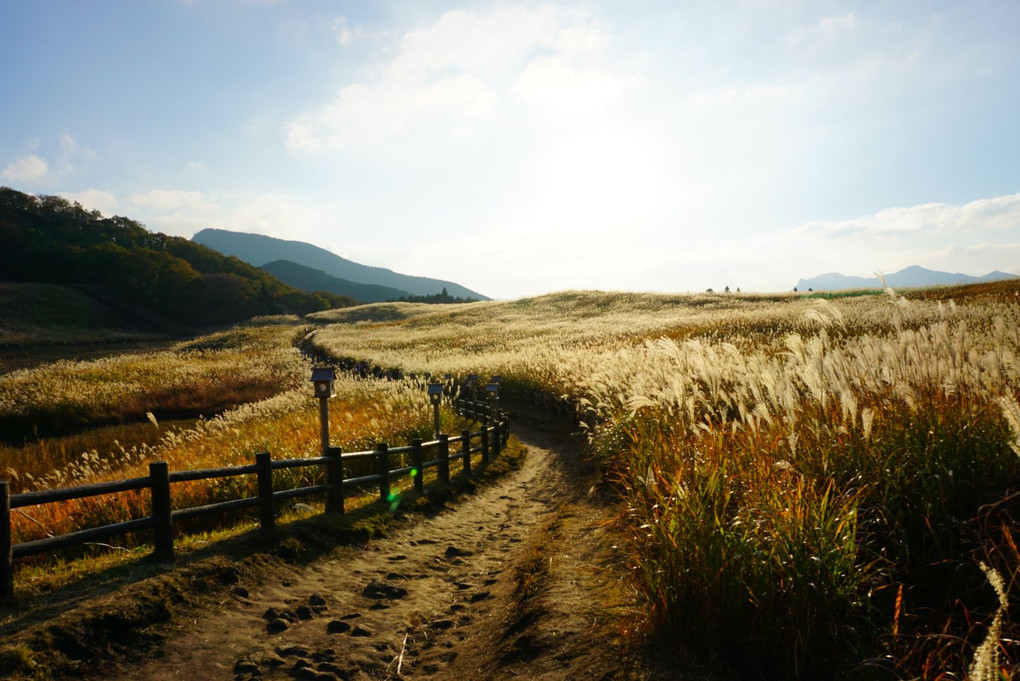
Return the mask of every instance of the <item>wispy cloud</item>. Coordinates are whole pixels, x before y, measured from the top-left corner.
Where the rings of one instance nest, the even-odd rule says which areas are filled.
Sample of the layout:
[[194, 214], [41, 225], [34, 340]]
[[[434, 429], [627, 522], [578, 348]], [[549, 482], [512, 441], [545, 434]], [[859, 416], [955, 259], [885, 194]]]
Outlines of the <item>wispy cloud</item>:
[[214, 200], [207, 194], [197, 191], [159, 190], [151, 190], [146, 192], [134, 194], [127, 198], [126, 203], [137, 209], [161, 212], [176, 212], [180, 211], [199, 212], [215, 212], [218, 208]]
[[40, 180], [46, 177], [49, 170], [49, 163], [44, 159], [34, 154], [32, 155], [24, 156], [9, 162], [1, 174], [6, 179], [15, 182], [32, 182]]
[[287, 146], [291, 151], [311, 153], [371, 145], [412, 128], [436, 123], [438, 118], [447, 123], [447, 133], [452, 132], [462, 123], [485, 114], [497, 99], [497, 94], [472, 75], [463, 74], [427, 82], [401, 84], [390, 82], [374, 86], [356, 84], [344, 87], [331, 102], [292, 121], [287, 128]]
[[875, 238], [906, 237], [913, 235], [924, 239], [965, 238], [975, 234], [1000, 234], [1014, 231], [1020, 222], [1020, 193], [977, 200], [960, 206], [943, 203], [931, 203], [908, 207], [895, 207], [872, 214], [848, 220], [834, 221], [814, 221], [803, 224], [794, 230], [794, 234], [806, 236], [811, 235], [837, 239], [850, 238], [867, 240]]
[[338, 44], [344, 46], [350, 44], [354, 38], [354, 34], [346, 17], [341, 16], [334, 19], [332, 24], [332, 28]]
[[1015, 227], [1020, 223], [1020, 193], [976, 200], [962, 205], [935, 203], [893, 208], [849, 220], [808, 222], [791, 231], [787, 237], [788, 245], [802, 260], [817, 263], [818, 271], [840, 271], [846, 274], [866, 275], [877, 270], [891, 272], [912, 265], [979, 275], [996, 269], [1015, 273], [1020, 256], [1020, 235]]
[[[295, 153], [341, 151], [409, 138], [442, 140], [470, 134], [470, 128], [495, 114], [509, 96], [560, 114], [584, 111], [612, 99], [622, 88], [623, 80], [584, 60], [604, 47], [607, 38], [588, 13], [547, 6], [532, 8], [498, 5], [487, 9], [449, 11], [430, 24], [402, 32], [380, 50], [391, 57], [364, 67], [360, 80], [343, 85], [332, 99], [292, 119], [286, 126], [286, 148]], [[352, 36], [346, 18], [333, 23], [338, 40], [343, 43]]]
[[565, 57], [559, 56], [537, 58], [530, 62], [520, 75], [512, 89], [513, 94], [520, 99], [547, 109], [559, 115], [576, 116], [598, 109], [618, 97], [624, 87], [624, 80], [596, 68], [577, 68]]
[[843, 15], [825, 17], [818, 22], [819, 29], [824, 32], [829, 33], [837, 31], [853, 29], [857, 24], [857, 19], [855, 10]]
[[118, 202], [116, 197], [112, 192], [91, 188], [78, 192], [61, 192], [60, 196], [70, 201], [79, 203], [86, 208], [99, 211], [106, 216], [113, 216], [117, 210]]
[[125, 212], [151, 230], [188, 238], [201, 229], [213, 227], [235, 231], [272, 235], [277, 237], [315, 241], [309, 234], [331, 232], [336, 230], [337, 219], [287, 193], [256, 194], [237, 192], [209, 192], [159, 189], [133, 194], [119, 201], [112, 194], [91, 190], [77, 194], [64, 194], [88, 207], [100, 209], [105, 214], [114, 207]]

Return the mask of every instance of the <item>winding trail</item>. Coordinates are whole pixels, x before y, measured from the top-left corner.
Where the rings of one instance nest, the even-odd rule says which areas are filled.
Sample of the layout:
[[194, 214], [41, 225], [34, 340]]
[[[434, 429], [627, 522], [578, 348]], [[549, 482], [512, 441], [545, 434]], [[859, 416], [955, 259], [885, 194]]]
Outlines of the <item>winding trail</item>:
[[343, 547], [310, 565], [293, 567], [259, 584], [239, 583], [217, 611], [195, 620], [141, 660], [122, 663], [110, 678], [159, 680], [180, 679], [312, 679], [316, 680], [413, 678], [556, 679], [624, 678], [619, 617], [632, 601], [604, 521], [613, 510], [596, 493], [591, 471], [582, 461], [576, 443], [556, 429], [515, 423], [514, 433], [529, 449], [522, 468], [465, 498], [456, 506], [360, 547]]

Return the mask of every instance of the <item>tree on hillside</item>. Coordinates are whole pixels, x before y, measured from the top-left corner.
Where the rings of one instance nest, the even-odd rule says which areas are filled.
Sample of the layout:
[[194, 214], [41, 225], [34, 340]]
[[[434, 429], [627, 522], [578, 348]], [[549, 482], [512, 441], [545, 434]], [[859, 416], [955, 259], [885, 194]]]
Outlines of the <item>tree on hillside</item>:
[[441, 292], [437, 294], [417, 296], [404, 296], [398, 299], [399, 302], [408, 302], [434, 304], [444, 304], [457, 303], [476, 302], [478, 299], [468, 297], [464, 298], [456, 297], [449, 295], [447, 288], [444, 286]]
[[60, 197], [46, 196], [34, 197], [0, 186], [0, 279], [65, 284], [97, 284], [162, 316], [192, 324], [216, 324], [237, 321], [256, 315], [290, 311], [302, 313], [350, 305], [349, 299], [331, 294], [309, 294], [284, 284], [264, 271], [183, 238], [151, 232], [134, 220], [119, 216], [107, 218]]

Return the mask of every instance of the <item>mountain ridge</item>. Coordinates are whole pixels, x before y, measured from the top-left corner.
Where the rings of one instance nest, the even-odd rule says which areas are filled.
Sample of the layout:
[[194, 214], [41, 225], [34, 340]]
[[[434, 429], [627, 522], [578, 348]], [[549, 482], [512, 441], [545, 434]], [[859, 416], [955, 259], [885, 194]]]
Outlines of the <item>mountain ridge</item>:
[[487, 300], [488, 297], [454, 282], [427, 277], [401, 274], [385, 268], [365, 265], [346, 259], [326, 249], [301, 241], [280, 239], [263, 235], [208, 228], [199, 231], [192, 237], [193, 241], [258, 267], [280, 260], [289, 261], [353, 283], [388, 287], [414, 295], [433, 295], [446, 288], [451, 296]]
[[[904, 288], [988, 282], [1016, 278], [1020, 275], [997, 271], [980, 276], [931, 270], [917, 265], [913, 265], [891, 274], [885, 275], [885, 285], [894, 288]], [[796, 290], [803, 291], [810, 289], [833, 291], [837, 290], [883, 288], [882, 279], [877, 276], [870, 278], [846, 275], [836, 272], [830, 272], [806, 279], [800, 279], [795, 286]]]
[[307, 291], [323, 291], [349, 297], [364, 303], [383, 302], [411, 296], [407, 291], [380, 285], [359, 283], [336, 277], [320, 270], [287, 260], [276, 260], [260, 266], [259, 269], [265, 271], [286, 284]]

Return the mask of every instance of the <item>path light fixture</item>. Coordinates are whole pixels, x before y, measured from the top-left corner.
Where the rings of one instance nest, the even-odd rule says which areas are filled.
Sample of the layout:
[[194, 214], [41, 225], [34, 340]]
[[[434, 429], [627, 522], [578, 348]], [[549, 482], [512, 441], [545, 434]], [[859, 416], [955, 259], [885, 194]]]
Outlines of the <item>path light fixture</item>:
[[[490, 407], [490, 420], [495, 424], [498, 407], [500, 383], [496, 380], [491, 380], [486, 386], [486, 391], [489, 397]], [[494, 379], [498, 379], [500, 377], [493, 377]]]
[[443, 393], [443, 384], [436, 382], [428, 384], [427, 391], [431, 403], [433, 407], [434, 421], [434, 437], [438, 440], [440, 433], [440, 405]]
[[478, 374], [468, 374], [465, 384], [470, 390], [471, 394], [472, 410], [473, 418], [477, 419], [477, 413], [478, 401], [477, 396]]
[[321, 445], [321, 456], [327, 456], [329, 448], [328, 409], [328, 399], [335, 395], [334, 389], [335, 371], [332, 367], [319, 367], [312, 369], [311, 381], [314, 387], [314, 396], [320, 399]]

